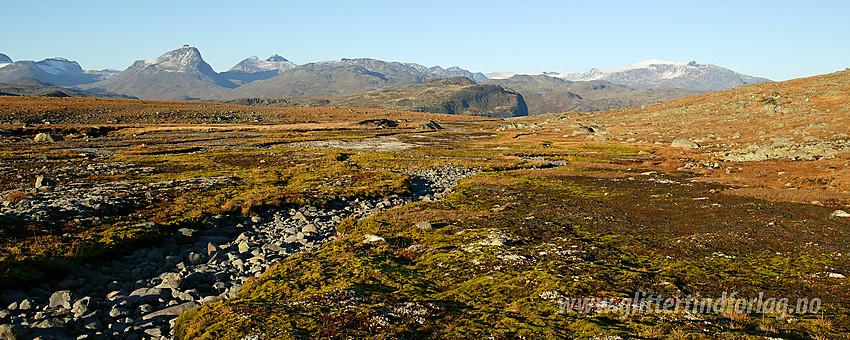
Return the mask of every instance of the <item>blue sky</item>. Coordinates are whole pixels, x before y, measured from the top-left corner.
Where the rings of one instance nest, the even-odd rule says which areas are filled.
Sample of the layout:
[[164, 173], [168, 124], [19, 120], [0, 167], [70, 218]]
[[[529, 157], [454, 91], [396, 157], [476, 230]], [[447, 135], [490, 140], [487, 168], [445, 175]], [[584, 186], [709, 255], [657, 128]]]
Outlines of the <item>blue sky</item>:
[[277, 53], [299, 64], [343, 58], [367, 57], [390, 61], [406, 61], [426, 65], [457, 66], [486, 73], [498, 70], [526, 73], [545, 71], [582, 72], [595, 67], [609, 69], [649, 59], [717, 64], [747, 74], [781, 80], [833, 72], [850, 67], [850, 1], [602, 1], [340, 1], [102, 1], [22, 1], [0, 0], [0, 51], [19, 61], [59, 56], [78, 61], [86, 69], [113, 68], [123, 70], [138, 59], [152, 59], [185, 43], [198, 47], [206, 61], [221, 73], [252, 54], [264, 58]]

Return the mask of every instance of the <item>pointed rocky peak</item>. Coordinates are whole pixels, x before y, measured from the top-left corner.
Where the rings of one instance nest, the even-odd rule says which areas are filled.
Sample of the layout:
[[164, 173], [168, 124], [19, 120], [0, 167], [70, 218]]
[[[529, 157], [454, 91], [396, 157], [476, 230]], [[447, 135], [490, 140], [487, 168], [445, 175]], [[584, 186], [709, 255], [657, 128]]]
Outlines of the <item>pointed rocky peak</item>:
[[6, 55], [2, 53], [0, 53], [0, 64], [12, 63], [13, 61], [11, 58]]
[[168, 52], [153, 60], [146, 60], [145, 64], [156, 68], [160, 70], [175, 72], [186, 72], [215, 73], [212, 69], [202, 58], [200, 53], [197, 48], [185, 44], [184, 46]]
[[277, 54], [275, 54], [266, 59], [266, 61], [275, 62], [288, 62], [289, 60]]

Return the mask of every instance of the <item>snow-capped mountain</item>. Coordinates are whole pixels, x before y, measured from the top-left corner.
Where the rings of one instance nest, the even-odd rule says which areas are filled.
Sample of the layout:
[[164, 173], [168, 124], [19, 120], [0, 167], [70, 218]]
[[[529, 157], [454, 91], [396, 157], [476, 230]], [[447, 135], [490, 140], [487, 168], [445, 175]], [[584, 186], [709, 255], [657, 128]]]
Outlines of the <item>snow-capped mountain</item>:
[[508, 79], [518, 74], [513, 72], [502, 70], [501, 70], [490, 73], [484, 75], [489, 79], [498, 79], [496, 80], [504, 79]]
[[260, 60], [257, 56], [252, 56], [243, 60], [229, 70], [228, 72], [238, 71], [252, 73], [257, 72], [272, 71], [281, 72], [298, 66], [294, 63], [277, 54], [276, 54], [264, 60]]
[[[62, 86], [72, 86], [82, 84], [90, 83], [103, 79], [98, 75], [85, 73], [81, 67], [77, 62], [68, 60], [64, 58], [56, 57], [35, 61], [27, 60], [0, 64], [0, 83], [29, 82], [34, 80], [41, 83]], [[2, 61], [12, 61], [7, 56], [3, 55]]]
[[8, 64], [13, 63], [13, 60], [9, 57], [6, 55], [2, 53], [0, 53], [0, 67], [3, 67], [7, 65]]
[[243, 60], [226, 72], [221, 73], [222, 76], [231, 81], [238, 84], [244, 84], [259, 80], [268, 79], [285, 71], [296, 67], [296, 64], [277, 54], [275, 54], [264, 60], [260, 60], [257, 56], [252, 56]]
[[603, 80], [637, 89], [650, 89], [681, 88], [699, 91], [716, 91], [770, 80], [738, 73], [731, 70], [710, 64], [704, 65], [698, 64], [694, 61], [686, 62], [672, 62], [653, 59], [609, 70], [595, 68], [581, 74], [573, 72], [565, 73], [550, 73], [545, 75], [571, 81], [586, 81]]
[[404, 65], [424, 73], [429, 73], [441, 78], [460, 77], [458, 76], [466, 77], [477, 82], [484, 81], [490, 78], [479, 72], [474, 73], [470, 71], [463, 69], [458, 66], [454, 66], [444, 69], [440, 66], [426, 67], [426, 66], [414, 63], [403, 63]]
[[188, 45], [167, 52], [154, 60], [139, 60], [122, 72], [97, 83], [79, 86], [83, 89], [95, 91], [106, 91], [136, 96], [143, 99], [204, 99], [217, 97], [228, 90], [238, 86], [214, 71], [210, 65], [205, 62], [196, 48]]

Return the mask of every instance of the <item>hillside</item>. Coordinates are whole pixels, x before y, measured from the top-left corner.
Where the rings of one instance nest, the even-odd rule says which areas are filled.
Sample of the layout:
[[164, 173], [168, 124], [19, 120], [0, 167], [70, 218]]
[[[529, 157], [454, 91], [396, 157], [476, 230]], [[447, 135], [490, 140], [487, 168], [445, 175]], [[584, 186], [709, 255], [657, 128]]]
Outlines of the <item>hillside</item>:
[[252, 105], [287, 106], [303, 107], [318, 106], [378, 108], [393, 110], [495, 117], [502, 118], [528, 115], [528, 110], [522, 96], [516, 92], [501, 86], [476, 83], [466, 77], [427, 80], [419, 84], [336, 97], [292, 98], [278, 100], [274, 99], [244, 99], [228, 101], [230, 103]]
[[521, 93], [526, 101], [531, 115], [572, 111], [597, 111], [639, 106], [655, 103], [667, 100], [695, 95], [700, 92], [682, 89], [636, 90], [620, 85], [616, 85], [606, 81], [570, 81], [544, 75], [514, 75], [507, 79], [497, 79], [485, 80], [484, 83], [504, 86], [515, 90]]
[[352, 94], [395, 86], [403, 86], [417, 84], [427, 79], [434, 78], [432, 74], [419, 71], [397, 62], [387, 62], [371, 59], [344, 59], [337, 61], [331, 61], [305, 64], [282, 72], [278, 75], [268, 79], [256, 81], [242, 86], [228, 93], [226, 97], [232, 99], [255, 97], [270, 98], [278, 98], [312, 96], [334, 96]]

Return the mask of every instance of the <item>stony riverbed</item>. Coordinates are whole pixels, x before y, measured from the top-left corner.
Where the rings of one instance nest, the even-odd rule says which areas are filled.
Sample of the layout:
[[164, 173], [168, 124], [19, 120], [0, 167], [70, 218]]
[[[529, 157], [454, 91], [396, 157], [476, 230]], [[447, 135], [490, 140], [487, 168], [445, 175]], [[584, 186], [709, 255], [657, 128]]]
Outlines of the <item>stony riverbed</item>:
[[[412, 195], [365, 200], [339, 201], [326, 208], [310, 206], [288, 209], [271, 209], [252, 217], [212, 215], [197, 229], [181, 229], [158, 247], [145, 248], [110, 262], [79, 266], [66, 280], [27, 291], [5, 291], [0, 296], [6, 308], [0, 309], [0, 338], [16, 334], [28, 338], [54, 339], [97, 338], [149, 339], [171, 338], [173, 320], [182, 313], [197, 306], [234, 296], [249, 277], [260, 275], [275, 262], [301, 252], [312, 251], [334, 238], [336, 225], [343, 219], [350, 217], [361, 218], [382, 210], [416, 201], [436, 200], [452, 191], [458, 180], [479, 173], [477, 169], [447, 166], [407, 172], [412, 176]], [[58, 208], [63, 215], [75, 210], [45, 205], [27, 206], [29, 214], [14, 214], [14, 218], [43, 215], [48, 219]], [[69, 205], [81, 207], [77, 211], [90, 215], [97, 215], [98, 202], [70, 202]], [[228, 180], [224, 177], [199, 181], [186, 181], [186, 185], [211, 185]], [[79, 197], [95, 197], [84, 188], [76, 188]], [[119, 206], [122, 201], [115, 201], [105, 207]], [[148, 227], [155, 228], [155, 222], [142, 222]], [[15, 211], [4, 211], [10, 219]], [[75, 196], [66, 196], [66, 200], [73, 200]]]

